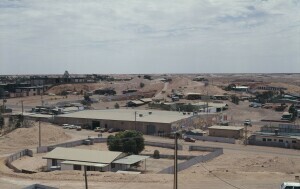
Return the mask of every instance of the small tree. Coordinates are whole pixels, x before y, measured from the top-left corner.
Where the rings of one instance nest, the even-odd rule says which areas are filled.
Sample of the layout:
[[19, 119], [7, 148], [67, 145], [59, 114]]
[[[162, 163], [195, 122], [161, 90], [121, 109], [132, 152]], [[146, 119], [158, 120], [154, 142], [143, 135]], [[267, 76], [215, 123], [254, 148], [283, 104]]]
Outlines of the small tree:
[[127, 131], [120, 132], [114, 135], [110, 135], [107, 140], [107, 144], [110, 151], [120, 151], [131, 154], [138, 154], [142, 151], [143, 151], [145, 144], [144, 146], [144, 141], [143, 134], [137, 131], [131, 130], [125, 130]]
[[118, 103], [115, 103], [114, 107], [116, 108], [114, 109], [119, 109], [120, 107]]
[[153, 154], [153, 158], [155, 159], [159, 159], [160, 158], [160, 154], [158, 150], [155, 150]]
[[145, 85], [142, 81], [140, 84], [140, 88], [143, 88]]

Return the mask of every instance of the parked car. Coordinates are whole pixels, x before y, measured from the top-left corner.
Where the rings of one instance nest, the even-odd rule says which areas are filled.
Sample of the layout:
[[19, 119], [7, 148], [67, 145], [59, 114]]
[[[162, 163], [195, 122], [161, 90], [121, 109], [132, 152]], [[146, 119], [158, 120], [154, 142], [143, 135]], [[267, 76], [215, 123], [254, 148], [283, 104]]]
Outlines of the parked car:
[[285, 182], [281, 185], [280, 189], [300, 189], [300, 183], [292, 182]]
[[111, 133], [120, 131], [120, 129], [116, 128], [110, 128], [108, 131], [108, 133]]
[[244, 126], [252, 126], [251, 120], [249, 119], [248, 119], [244, 121]]
[[183, 141], [188, 142], [193, 142], [193, 144], [196, 140], [192, 138], [188, 137], [187, 137], [183, 139], [185, 140]]
[[69, 128], [70, 129], [76, 129], [78, 127], [74, 125], [70, 125]]
[[100, 131], [102, 133], [106, 132], [110, 129], [106, 128], [100, 128], [99, 132]]
[[82, 127], [80, 126], [76, 126], [76, 130], [79, 131], [83, 130], [82, 129]]
[[97, 127], [93, 130], [96, 132], [100, 132], [101, 127]]
[[62, 127], [64, 129], [69, 129], [70, 127], [70, 125], [68, 124], [63, 124]]

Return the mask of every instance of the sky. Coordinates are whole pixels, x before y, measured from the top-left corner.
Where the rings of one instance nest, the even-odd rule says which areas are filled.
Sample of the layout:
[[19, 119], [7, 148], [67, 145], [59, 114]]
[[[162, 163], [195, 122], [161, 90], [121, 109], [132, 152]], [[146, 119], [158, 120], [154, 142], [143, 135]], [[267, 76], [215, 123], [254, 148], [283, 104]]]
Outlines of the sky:
[[177, 73], [300, 73], [300, 0], [0, 0], [0, 75], [17, 74], [63, 74], [66, 69], [71, 74], [78, 74], [95, 73], [100, 74]]

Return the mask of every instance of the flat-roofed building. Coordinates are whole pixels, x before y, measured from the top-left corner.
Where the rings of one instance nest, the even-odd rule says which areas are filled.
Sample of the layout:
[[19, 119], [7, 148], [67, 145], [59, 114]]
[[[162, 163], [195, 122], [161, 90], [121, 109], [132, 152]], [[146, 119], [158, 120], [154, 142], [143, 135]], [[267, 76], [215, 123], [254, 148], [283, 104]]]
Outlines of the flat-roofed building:
[[255, 133], [249, 137], [248, 142], [253, 145], [268, 146], [276, 147], [289, 148], [300, 149], [300, 135], [284, 135], [276, 133], [271, 133], [257, 132]]
[[59, 124], [72, 124], [84, 126], [93, 129], [97, 127], [109, 128], [116, 128], [122, 130], [136, 130], [141, 132], [145, 134], [169, 134], [172, 130], [172, 125], [177, 125], [181, 122], [193, 116], [192, 114], [183, 114], [182, 112], [170, 111], [146, 110], [122, 109], [108, 109], [104, 110], [88, 110], [72, 113], [55, 116], [54, 121]]
[[209, 132], [209, 136], [219, 137], [232, 138], [238, 139], [243, 137], [244, 131], [244, 127], [234, 126], [212, 126], [208, 128]]

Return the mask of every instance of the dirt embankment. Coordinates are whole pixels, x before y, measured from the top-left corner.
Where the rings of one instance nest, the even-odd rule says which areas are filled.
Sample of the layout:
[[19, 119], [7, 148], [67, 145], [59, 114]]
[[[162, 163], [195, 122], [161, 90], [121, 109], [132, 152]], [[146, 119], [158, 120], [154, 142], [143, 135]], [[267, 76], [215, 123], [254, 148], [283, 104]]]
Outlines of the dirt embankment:
[[[1, 154], [10, 153], [14, 152], [21, 149], [30, 148], [36, 147], [38, 144], [39, 134], [39, 130], [38, 123], [34, 123], [36, 124], [32, 127], [28, 128], [19, 128], [4, 136], [0, 137], [0, 147], [1, 145], [0, 152]], [[71, 139], [71, 136], [67, 135], [61, 127], [58, 127], [49, 123], [41, 123], [41, 139], [42, 145], [45, 145], [57, 143], [65, 141]]]

